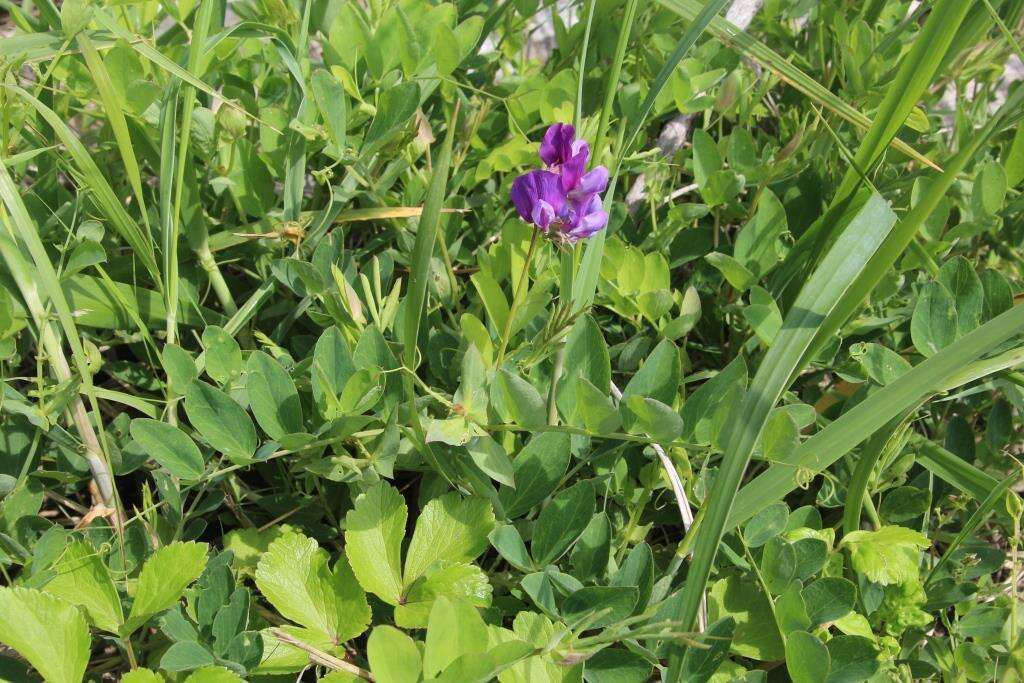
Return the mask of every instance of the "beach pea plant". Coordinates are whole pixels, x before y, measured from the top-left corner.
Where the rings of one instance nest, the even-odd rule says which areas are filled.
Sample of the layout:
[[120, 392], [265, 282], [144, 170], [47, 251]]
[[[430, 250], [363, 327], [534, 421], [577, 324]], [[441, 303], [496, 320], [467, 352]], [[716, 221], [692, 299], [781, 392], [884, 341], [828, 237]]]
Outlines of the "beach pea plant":
[[188, 682], [313, 681], [563, 683], [1024, 681], [1021, 466], [1024, 449], [1024, 4], [1018, 0], [656, 0], [169, 0], [0, 2], [0, 680]]

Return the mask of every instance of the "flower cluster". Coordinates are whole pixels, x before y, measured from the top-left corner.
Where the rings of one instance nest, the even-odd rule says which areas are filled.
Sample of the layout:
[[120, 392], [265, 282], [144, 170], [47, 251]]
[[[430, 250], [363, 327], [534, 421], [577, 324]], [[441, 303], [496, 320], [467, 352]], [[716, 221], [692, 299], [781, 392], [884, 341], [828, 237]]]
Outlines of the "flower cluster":
[[608, 217], [602, 206], [601, 193], [606, 189], [609, 172], [603, 165], [586, 172], [590, 151], [586, 140], [575, 138], [574, 126], [567, 124], [553, 124], [546, 132], [540, 148], [540, 156], [546, 168], [531, 171], [519, 177], [512, 183], [511, 198], [521, 218], [534, 225], [546, 235], [571, 242], [591, 236], [605, 227]]

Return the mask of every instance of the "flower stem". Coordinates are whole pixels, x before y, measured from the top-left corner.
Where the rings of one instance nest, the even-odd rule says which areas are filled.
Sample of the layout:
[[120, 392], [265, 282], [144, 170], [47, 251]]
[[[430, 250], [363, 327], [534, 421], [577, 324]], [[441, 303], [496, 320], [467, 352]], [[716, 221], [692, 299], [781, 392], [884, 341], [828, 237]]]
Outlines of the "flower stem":
[[495, 363], [495, 368], [500, 368], [505, 355], [506, 348], [508, 344], [515, 315], [525, 297], [529, 284], [529, 269], [539, 241], [539, 231], [533, 230], [531, 240], [520, 277], [517, 285], [502, 334]]

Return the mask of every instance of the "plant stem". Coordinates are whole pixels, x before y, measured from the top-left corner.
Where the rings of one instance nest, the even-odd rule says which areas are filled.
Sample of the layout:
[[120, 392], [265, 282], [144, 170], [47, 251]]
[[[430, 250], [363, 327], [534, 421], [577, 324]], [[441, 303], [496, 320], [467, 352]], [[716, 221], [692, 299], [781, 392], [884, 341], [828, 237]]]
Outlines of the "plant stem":
[[227, 284], [208, 246], [204, 244], [196, 252], [200, 265], [207, 274], [215, 294], [224, 312], [229, 316], [233, 316], [238, 310]]
[[563, 341], [556, 350], [550, 383], [548, 402], [548, 424], [553, 426], [558, 424], [557, 390], [558, 384], [563, 370], [566, 352], [566, 345]]
[[531, 240], [523, 267], [513, 298], [501, 337], [495, 364], [495, 368], [500, 368], [505, 355], [515, 315], [525, 297], [529, 282], [529, 270], [539, 242], [539, 232], [535, 229], [532, 233]]

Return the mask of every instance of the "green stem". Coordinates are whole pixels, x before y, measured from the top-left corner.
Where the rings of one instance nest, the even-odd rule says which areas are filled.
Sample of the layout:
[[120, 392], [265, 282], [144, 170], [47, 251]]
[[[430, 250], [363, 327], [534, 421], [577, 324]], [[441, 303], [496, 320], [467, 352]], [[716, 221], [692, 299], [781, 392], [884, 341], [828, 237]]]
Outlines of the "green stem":
[[558, 424], [557, 390], [558, 384], [563, 370], [566, 353], [566, 343], [560, 343], [555, 355], [550, 384], [548, 400], [548, 424], [553, 426]]
[[529, 284], [529, 270], [539, 242], [539, 232], [535, 229], [532, 233], [531, 240], [523, 267], [513, 298], [501, 337], [495, 364], [495, 368], [500, 368], [507, 348], [515, 315], [525, 297]]
[[207, 274], [213, 289], [224, 312], [229, 316], [235, 315], [238, 310], [227, 284], [208, 246], [204, 244], [195, 250], [201, 266]]

